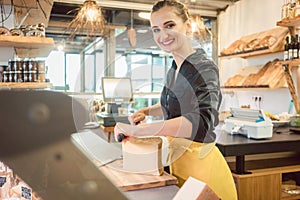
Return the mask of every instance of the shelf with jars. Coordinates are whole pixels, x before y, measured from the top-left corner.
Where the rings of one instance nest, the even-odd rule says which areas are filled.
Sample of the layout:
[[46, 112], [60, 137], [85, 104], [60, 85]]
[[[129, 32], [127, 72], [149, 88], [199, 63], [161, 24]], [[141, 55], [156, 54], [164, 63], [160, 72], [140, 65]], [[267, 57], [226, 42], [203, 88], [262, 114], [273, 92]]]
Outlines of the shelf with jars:
[[7, 66], [3, 65], [0, 66], [0, 88], [3, 89], [33, 89], [52, 88], [52, 84], [47, 80], [46, 76], [47, 68], [44, 60], [39, 60], [25, 59], [21, 60], [19, 59], [17, 60], [10, 60]]
[[14, 48], [16, 53], [19, 58], [30, 58], [43, 57], [47, 57], [51, 51], [54, 47], [54, 42], [53, 38], [39, 37], [18, 36], [0, 36], [0, 47], [12, 47]]
[[298, 27], [300, 24], [300, 0], [285, 0], [283, 6], [282, 4], [281, 13], [281, 21], [277, 22], [277, 26], [281, 26], [291, 28], [289, 29], [294, 29], [294, 27]]

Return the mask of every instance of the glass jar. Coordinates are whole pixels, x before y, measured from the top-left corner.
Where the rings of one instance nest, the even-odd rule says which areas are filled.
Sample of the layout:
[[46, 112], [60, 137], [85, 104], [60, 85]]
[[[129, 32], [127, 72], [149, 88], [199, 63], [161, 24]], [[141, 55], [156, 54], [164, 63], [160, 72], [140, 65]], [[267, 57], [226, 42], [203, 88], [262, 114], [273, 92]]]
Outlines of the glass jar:
[[15, 82], [24, 82], [23, 67], [23, 61], [19, 60], [17, 61], [16, 62], [15, 77]]
[[30, 60], [29, 63], [29, 82], [37, 82], [37, 62], [33, 60]]
[[291, 116], [290, 119], [290, 126], [293, 127], [300, 127], [300, 115], [298, 114]]

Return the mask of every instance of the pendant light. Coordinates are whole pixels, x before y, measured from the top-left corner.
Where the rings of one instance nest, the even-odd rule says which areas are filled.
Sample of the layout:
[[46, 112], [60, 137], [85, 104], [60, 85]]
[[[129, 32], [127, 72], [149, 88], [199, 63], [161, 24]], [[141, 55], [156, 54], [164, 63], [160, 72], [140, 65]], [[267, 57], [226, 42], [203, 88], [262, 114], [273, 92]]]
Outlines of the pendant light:
[[131, 25], [129, 29], [126, 31], [128, 31], [128, 35], [129, 43], [131, 46], [131, 47], [135, 47], [136, 43], [136, 32], [134, 28], [133, 27], [133, 10], [131, 10]]
[[100, 35], [104, 33], [105, 29], [105, 21], [103, 16], [101, 7], [97, 5], [96, 1], [94, 0], [86, 0], [80, 8], [76, 16], [71, 22], [69, 25], [69, 28], [73, 29], [72, 32], [71, 36], [73, 36], [78, 32], [82, 31], [82, 32], [86, 31], [87, 35], [90, 36]]

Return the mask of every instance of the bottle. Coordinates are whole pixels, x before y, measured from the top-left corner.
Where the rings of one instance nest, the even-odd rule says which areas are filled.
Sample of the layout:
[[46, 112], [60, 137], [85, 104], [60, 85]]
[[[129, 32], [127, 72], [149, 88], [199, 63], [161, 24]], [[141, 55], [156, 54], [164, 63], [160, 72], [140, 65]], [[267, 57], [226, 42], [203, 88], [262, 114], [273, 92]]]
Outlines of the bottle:
[[285, 0], [283, 6], [282, 4], [281, 13], [281, 18], [282, 20], [288, 18], [288, 10], [289, 12], [288, 6], [288, 2], [289, 1]]
[[295, 17], [300, 16], [300, 0], [296, 0], [295, 11]]
[[288, 37], [287, 35], [286, 40], [284, 47], [284, 60], [289, 60], [289, 35]]
[[293, 47], [294, 39], [292, 35], [290, 37], [291, 39], [288, 45], [288, 59], [291, 60], [293, 59]]
[[299, 57], [298, 53], [299, 51], [299, 47], [298, 34], [296, 34], [294, 39], [293, 52], [293, 59], [298, 59]]
[[295, 0], [291, 0], [290, 2], [289, 0], [288, 6], [289, 12], [288, 17], [290, 18], [294, 18], [295, 16], [295, 10], [296, 4]]

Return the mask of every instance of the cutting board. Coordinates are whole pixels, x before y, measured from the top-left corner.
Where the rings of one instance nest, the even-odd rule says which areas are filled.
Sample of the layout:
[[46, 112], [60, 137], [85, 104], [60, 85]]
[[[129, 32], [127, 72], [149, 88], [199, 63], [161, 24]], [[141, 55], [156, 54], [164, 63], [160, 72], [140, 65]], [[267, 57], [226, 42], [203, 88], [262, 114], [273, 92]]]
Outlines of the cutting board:
[[146, 175], [138, 173], [131, 173], [123, 171], [118, 167], [116, 166], [118, 165], [122, 165], [122, 161], [120, 160], [105, 166], [99, 168], [116, 186], [125, 191], [136, 190], [158, 187], [177, 184], [177, 178], [165, 172], [161, 176], [151, 175]]

